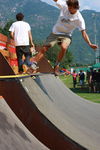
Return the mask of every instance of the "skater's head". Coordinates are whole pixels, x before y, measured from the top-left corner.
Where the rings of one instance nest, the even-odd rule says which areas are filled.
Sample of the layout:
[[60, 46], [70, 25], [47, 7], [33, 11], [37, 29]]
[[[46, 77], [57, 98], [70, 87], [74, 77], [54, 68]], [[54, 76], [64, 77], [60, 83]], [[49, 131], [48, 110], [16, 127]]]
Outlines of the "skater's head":
[[66, 1], [68, 8], [68, 9], [71, 14], [75, 14], [79, 8], [79, 4], [78, 0], [68, 0]]
[[17, 21], [22, 21], [24, 17], [25, 16], [21, 13], [18, 13], [16, 16]]

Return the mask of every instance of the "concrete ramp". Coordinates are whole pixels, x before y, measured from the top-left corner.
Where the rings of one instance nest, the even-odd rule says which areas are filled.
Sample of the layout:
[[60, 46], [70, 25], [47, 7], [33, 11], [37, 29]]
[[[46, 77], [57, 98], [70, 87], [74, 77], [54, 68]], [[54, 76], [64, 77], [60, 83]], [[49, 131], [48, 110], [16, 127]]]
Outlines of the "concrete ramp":
[[[100, 148], [100, 104], [93, 103], [86, 100], [78, 96], [72, 92], [61, 82], [59, 78], [56, 78], [52, 75], [38, 77], [36, 81], [45, 94], [45, 95], [49, 97], [50, 102], [56, 107], [59, 112], [55, 113], [59, 116], [57, 116], [55, 118], [54, 114], [52, 115], [55, 119], [56, 123], [55, 123], [62, 132], [67, 135], [71, 138], [78, 143], [79, 143], [85, 147], [90, 150], [99, 150]], [[59, 125], [58, 123], [56, 119], [57, 119], [57, 117], [60, 117], [59, 121]], [[53, 114], [53, 109], [52, 112]]]
[[[62, 115], [59, 111], [59, 109], [53, 104], [49, 98], [39, 86], [36, 82], [36, 81], [31, 78], [27, 78], [22, 81], [18, 80], [8, 81], [0, 81], [0, 95], [2, 95], [12, 110], [21, 121], [36, 138], [49, 148], [53, 150], [62, 150], [60, 149], [67, 150], [85, 150], [84, 146], [82, 146], [78, 143], [77, 143], [72, 139], [68, 136], [64, 134], [56, 124], [58, 122], [61, 126], [64, 124], [63, 119], [61, 122]], [[15, 73], [13, 71], [6, 60], [3, 56], [4, 55], [0, 54], [0, 59], [2, 63], [0, 63], [0, 71], [0, 75], [10, 75]], [[49, 118], [53, 118], [53, 120], [51, 119]]]
[[3, 98], [0, 98], [0, 150], [48, 150], [48, 148], [47, 148], [34, 137], [28, 130], [20, 121], [12, 111], [9, 107], [6, 102]]
[[[60, 80], [53, 75], [44, 75], [42, 76], [38, 76], [35, 81], [31, 78], [16, 81], [0, 81], [0, 93], [4, 98], [11, 108], [21, 121], [35, 137], [45, 145], [52, 150], [100, 150], [100, 105], [89, 102], [79, 97], [73, 93], [67, 88], [65, 86]], [[4, 70], [0, 70], [0, 74], [5, 75], [14, 73], [13, 72], [9, 65], [4, 58], [0, 54], [0, 59], [2, 60], [2, 64], [0, 64], [1, 69], [4, 65]], [[45, 66], [45, 62], [43, 65]]]

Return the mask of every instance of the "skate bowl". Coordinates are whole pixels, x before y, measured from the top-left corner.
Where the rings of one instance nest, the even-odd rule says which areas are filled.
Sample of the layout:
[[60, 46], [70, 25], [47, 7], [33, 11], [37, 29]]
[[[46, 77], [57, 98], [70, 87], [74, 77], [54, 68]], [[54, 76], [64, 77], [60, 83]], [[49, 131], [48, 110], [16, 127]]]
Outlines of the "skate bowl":
[[[7, 81], [0, 81], [0, 95], [2, 95], [11, 109], [32, 134], [33, 135], [48, 148], [54, 150], [62, 150], [60, 149], [67, 150], [99, 150], [100, 144], [100, 108], [99, 104], [92, 103], [88, 101], [81, 98], [73, 93], [67, 88], [65, 86], [60, 80], [53, 75], [47, 75], [37, 76], [36, 79], [28, 78], [23, 80]], [[1, 53], [0, 55], [0, 59], [2, 63], [0, 65], [1, 70], [0, 71], [0, 75], [4, 75], [11, 74], [15, 74]]]
[[[19, 79], [9, 80], [11, 79], [5, 80], [0, 80], [0, 95], [4, 98], [0, 100], [1, 104], [1, 121], [2, 123], [0, 127], [1, 137], [0, 145], [2, 145], [2, 150], [6, 150], [6, 148], [11, 149], [10, 145], [11, 147], [13, 145], [12, 149], [17, 149], [24, 148], [31, 150], [32, 148], [36, 150], [38, 149], [43, 150], [41, 149], [62, 150], [100, 150], [100, 105], [88, 101], [76, 95], [69, 90], [60, 80], [60, 79], [51, 74], [45, 74], [36, 77], [36, 79], [31, 78], [31, 77], [20, 80]], [[16, 66], [11, 66], [7, 57], [9, 57], [9, 52], [1, 50], [0, 57], [0, 76], [9, 75], [15, 75], [13, 68]], [[40, 72], [46, 72], [51, 73], [53, 70], [49, 62], [44, 58], [39, 62]], [[4, 141], [5, 136], [3, 130], [5, 130], [7, 136], [6, 140], [9, 145], [9, 147], [5, 143], [5, 139]], [[10, 141], [13, 139], [15, 144], [19, 145], [21, 147], [14, 148], [14, 144]], [[6, 126], [3, 129], [3, 124]], [[23, 140], [21, 136], [24, 136]], [[5, 120], [7, 122], [4, 124]], [[18, 140], [17, 136], [19, 138], [19, 142]], [[11, 130], [8, 129], [11, 128]]]
[[28, 130], [21, 122], [16, 116], [10, 108], [6, 102], [3, 98], [0, 98], [0, 150], [16, 150], [14, 149], [19, 150], [48, 150], [48, 148], [47, 148], [32, 135]]

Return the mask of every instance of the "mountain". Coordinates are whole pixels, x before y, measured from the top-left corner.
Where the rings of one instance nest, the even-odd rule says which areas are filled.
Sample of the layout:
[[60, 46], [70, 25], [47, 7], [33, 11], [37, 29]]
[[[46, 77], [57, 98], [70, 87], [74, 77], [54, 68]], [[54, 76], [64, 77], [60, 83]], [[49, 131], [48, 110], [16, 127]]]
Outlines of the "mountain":
[[[49, 34], [51, 32], [52, 28], [56, 21], [58, 17], [59, 13], [59, 9], [58, 9], [39, 0], [14, 0], [12, 1], [8, 0], [0, 0], [0, 26], [2, 27], [10, 20], [15, 20], [15, 15], [19, 12], [20, 12], [24, 13], [25, 17], [25, 20], [30, 24], [32, 28], [33, 38], [36, 40], [40, 41], [40, 42], [45, 40], [45, 39]], [[81, 34], [80, 32], [76, 30], [73, 34], [73, 41], [69, 49], [73, 54], [75, 63], [88, 64], [86, 63], [90, 64], [94, 62], [95, 58], [95, 54], [93, 50], [86, 44], [82, 38]], [[88, 33], [91, 40], [93, 42], [97, 41], [98, 45], [100, 45], [100, 13], [90, 10], [85, 10], [81, 12], [85, 20], [87, 29], [87, 33]], [[95, 23], [96, 25], [96, 33], [95, 30]]]
[[[33, 35], [36, 39], [40, 40], [45, 38], [51, 30], [53, 25], [55, 22], [59, 13], [58, 9], [54, 9], [54, 7], [49, 5], [45, 3], [40, 1], [41, 0], [14, 0], [10, 2], [10, 4], [9, 5], [9, 0], [4, 0], [6, 1], [1, 0], [0, 3], [0, 25], [2, 26], [10, 19], [15, 19], [15, 17], [16, 13], [20, 12], [24, 13], [25, 17], [25, 20], [29, 22], [32, 28]], [[6, 10], [5, 8], [6, 6]]]

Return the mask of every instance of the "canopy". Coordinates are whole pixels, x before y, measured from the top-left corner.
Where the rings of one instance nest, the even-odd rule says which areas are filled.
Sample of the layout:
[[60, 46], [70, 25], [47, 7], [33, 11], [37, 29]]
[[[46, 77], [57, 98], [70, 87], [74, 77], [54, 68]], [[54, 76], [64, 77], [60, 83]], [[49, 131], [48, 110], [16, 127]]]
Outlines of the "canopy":
[[100, 63], [97, 63], [92, 66], [94, 68], [100, 68]]

